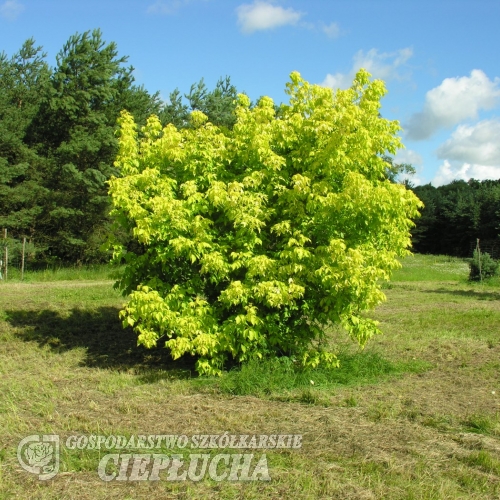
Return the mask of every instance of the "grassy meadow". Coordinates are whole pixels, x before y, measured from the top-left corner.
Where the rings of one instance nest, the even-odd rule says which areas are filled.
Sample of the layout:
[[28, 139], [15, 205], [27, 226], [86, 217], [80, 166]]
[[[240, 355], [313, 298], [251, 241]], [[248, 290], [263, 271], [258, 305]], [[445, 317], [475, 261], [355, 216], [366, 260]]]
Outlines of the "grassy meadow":
[[[0, 282], [0, 499], [261, 499], [500, 499], [500, 278], [481, 283], [467, 283], [468, 265], [462, 259], [417, 255], [403, 260], [403, 266], [383, 288], [388, 300], [369, 315], [380, 322], [382, 332], [362, 352], [340, 331], [332, 329], [328, 337], [339, 353], [340, 369], [298, 371], [288, 360], [255, 363], [227, 372], [221, 378], [196, 377], [192, 358], [172, 362], [166, 350], [137, 347], [134, 331], [122, 328], [117, 314], [125, 300], [113, 288], [113, 273], [106, 268], [27, 272], [22, 283], [14, 270], [9, 281]], [[61, 445], [60, 473], [45, 482], [22, 469], [15, 454], [20, 440], [32, 434], [58, 434], [63, 444], [70, 435], [171, 435], [220, 434], [240, 435], [302, 434], [302, 448], [253, 450], [266, 453], [271, 481], [214, 481], [208, 477], [200, 481], [101, 481], [96, 471], [101, 456], [109, 451], [69, 449]], [[194, 451], [214, 455], [222, 450]], [[242, 450], [221, 451], [239, 454]]]

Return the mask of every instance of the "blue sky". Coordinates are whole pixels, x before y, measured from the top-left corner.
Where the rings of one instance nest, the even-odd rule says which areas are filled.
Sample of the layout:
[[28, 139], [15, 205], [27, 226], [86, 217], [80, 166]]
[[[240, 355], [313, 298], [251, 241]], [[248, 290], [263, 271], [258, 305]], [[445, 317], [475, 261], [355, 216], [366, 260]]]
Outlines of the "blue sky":
[[297, 70], [310, 82], [337, 88], [347, 88], [357, 68], [363, 67], [386, 82], [388, 93], [383, 100], [382, 114], [387, 118], [399, 120], [403, 127], [402, 136], [406, 149], [398, 153], [397, 160], [411, 163], [417, 168], [416, 183], [444, 184], [454, 179], [500, 179], [500, 0], [198, 0], [0, 0], [0, 50], [12, 56], [27, 38], [34, 37], [48, 54], [48, 62], [53, 66], [57, 53], [72, 34], [100, 27], [106, 41], [117, 42], [120, 55], [127, 55], [135, 70], [136, 81], [152, 92], [159, 91], [165, 99], [176, 87], [184, 93], [203, 76], [209, 88], [213, 88], [219, 77], [228, 75], [239, 90], [245, 92], [253, 99], [266, 94], [279, 103], [287, 99], [283, 89], [290, 73]]

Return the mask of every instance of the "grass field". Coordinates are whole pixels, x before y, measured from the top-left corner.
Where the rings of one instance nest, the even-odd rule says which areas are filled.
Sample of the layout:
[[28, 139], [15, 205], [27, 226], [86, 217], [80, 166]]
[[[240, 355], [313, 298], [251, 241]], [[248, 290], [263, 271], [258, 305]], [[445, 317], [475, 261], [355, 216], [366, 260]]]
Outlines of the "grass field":
[[[81, 499], [261, 499], [500, 499], [500, 280], [474, 284], [467, 283], [468, 266], [464, 261], [447, 257], [417, 256], [405, 259], [403, 266], [383, 288], [388, 300], [370, 315], [379, 321], [383, 334], [372, 340], [362, 353], [337, 330], [329, 332], [341, 359], [341, 368], [335, 371], [319, 370], [298, 373], [288, 362], [252, 364], [218, 378], [196, 378], [191, 358], [172, 362], [165, 349], [138, 349], [134, 332], [122, 328], [117, 314], [124, 300], [113, 288], [108, 269], [30, 272], [22, 284], [14, 273], [12, 281], [0, 282], [0, 498]], [[102, 481], [97, 474], [99, 459], [109, 451], [65, 448], [68, 435], [173, 435], [224, 434], [234, 435], [302, 435], [302, 447], [294, 449], [247, 450], [258, 456], [266, 455], [270, 481], [214, 481], [207, 476], [200, 481], [146, 481]], [[16, 457], [17, 445], [26, 435], [57, 434], [61, 438], [60, 471], [54, 478], [43, 482], [21, 468]], [[178, 453], [186, 456], [190, 449], [153, 449], [154, 453]], [[198, 450], [194, 453], [241, 453], [245, 450]], [[131, 453], [153, 453], [149, 450], [135, 450]]]

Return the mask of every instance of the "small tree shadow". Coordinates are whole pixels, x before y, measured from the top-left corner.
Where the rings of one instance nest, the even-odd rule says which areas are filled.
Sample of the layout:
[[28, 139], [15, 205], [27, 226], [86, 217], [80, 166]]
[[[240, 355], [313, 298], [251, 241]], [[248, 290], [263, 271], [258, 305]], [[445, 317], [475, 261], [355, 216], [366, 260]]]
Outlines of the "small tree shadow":
[[500, 300], [500, 292], [491, 291], [493, 292], [477, 291], [472, 289], [466, 290], [452, 290], [441, 288], [442, 289], [428, 290], [425, 291], [431, 293], [444, 294], [455, 295], [474, 298], [478, 300], [486, 300], [490, 301], [495, 300]]
[[123, 370], [133, 369], [146, 372], [156, 368], [177, 372], [182, 378], [193, 376], [195, 359], [191, 357], [184, 357], [176, 361], [172, 360], [168, 349], [164, 347], [165, 339], [160, 339], [157, 347], [150, 349], [137, 345], [137, 334], [130, 328], [123, 328], [118, 315], [120, 309], [113, 307], [102, 307], [95, 309], [85, 309], [75, 308], [63, 313], [49, 309], [41, 310], [12, 310], [6, 311], [8, 323], [19, 329], [18, 336], [25, 341], [35, 341], [41, 346], [47, 346], [55, 352], [62, 352], [77, 348], [86, 348], [86, 356], [82, 366]]

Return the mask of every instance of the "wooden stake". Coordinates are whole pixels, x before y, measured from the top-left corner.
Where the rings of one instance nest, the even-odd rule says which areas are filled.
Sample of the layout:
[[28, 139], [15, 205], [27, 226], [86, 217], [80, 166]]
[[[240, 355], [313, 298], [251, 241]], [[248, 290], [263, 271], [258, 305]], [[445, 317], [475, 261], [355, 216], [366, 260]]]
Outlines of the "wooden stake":
[[25, 257], [25, 253], [26, 237], [23, 238], [22, 254], [21, 273], [21, 282], [23, 279], [24, 275]]
[[479, 266], [480, 280], [482, 283], [482, 276], [481, 259], [481, 254], [480, 247], [479, 243], [480, 241], [481, 240], [477, 239], [477, 246], [478, 258]]
[[7, 238], [7, 230], [5, 227], [4, 232], [5, 252], [4, 274], [4, 279], [7, 280], [8, 274], [8, 257]]

